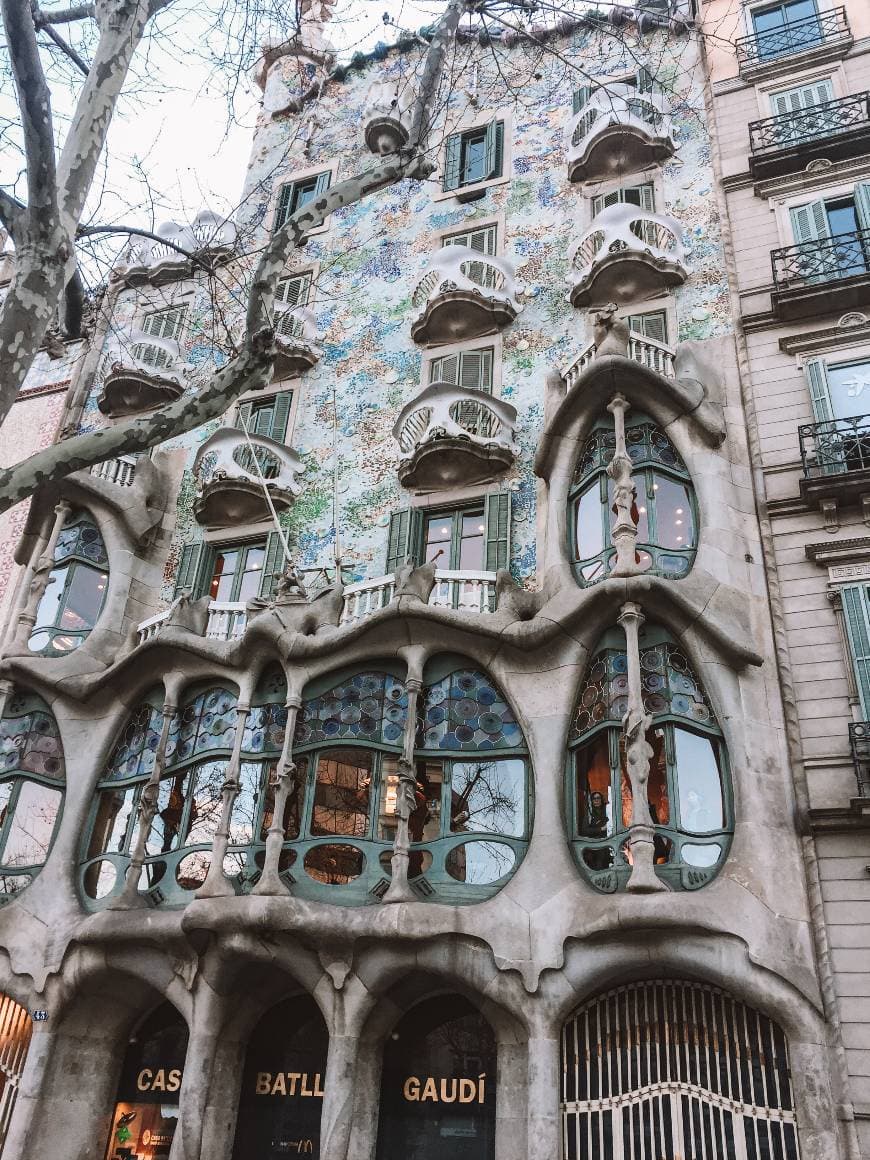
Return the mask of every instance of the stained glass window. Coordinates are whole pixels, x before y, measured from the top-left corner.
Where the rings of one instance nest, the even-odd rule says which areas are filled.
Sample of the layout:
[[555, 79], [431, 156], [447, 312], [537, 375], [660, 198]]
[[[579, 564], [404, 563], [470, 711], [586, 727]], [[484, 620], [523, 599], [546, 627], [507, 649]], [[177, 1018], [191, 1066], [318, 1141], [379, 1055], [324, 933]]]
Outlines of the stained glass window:
[[425, 689], [423, 719], [420, 724], [421, 735], [417, 740], [422, 749], [486, 751], [503, 748], [514, 748], [523, 744], [521, 731], [512, 711], [490, 679], [478, 671], [466, 669], [454, 672]]
[[108, 558], [102, 535], [93, 520], [84, 512], [71, 514], [60, 533], [54, 553], [54, 561], [45, 590], [37, 608], [35, 626], [28, 643], [30, 651], [56, 656], [78, 647], [94, 627], [105, 602], [109, 575]]
[[217, 687], [205, 691], [184, 706], [181, 712], [177, 743], [171, 757], [172, 762], [177, 763], [198, 754], [216, 750], [233, 749], [237, 716], [235, 695], [223, 688]]
[[112, 780], [125, 780], [130, 778], [150, 775], [153, 769], [156, 750], [158, 745], [163, 723], [162, 711], [150, 703], [143, 703], [134, 713], [124, 730], [110, 757], [105, 778]]
[[407, 708], [407, 694], [403, 684], [395, 677], [385, 673], [368, 672], [358, 674], [338, 684], [327, 692], [306, 702], [298, 719], [295, 743], [300, 745], [343, 739], [366, 740], [396, 745], [401, 744]]

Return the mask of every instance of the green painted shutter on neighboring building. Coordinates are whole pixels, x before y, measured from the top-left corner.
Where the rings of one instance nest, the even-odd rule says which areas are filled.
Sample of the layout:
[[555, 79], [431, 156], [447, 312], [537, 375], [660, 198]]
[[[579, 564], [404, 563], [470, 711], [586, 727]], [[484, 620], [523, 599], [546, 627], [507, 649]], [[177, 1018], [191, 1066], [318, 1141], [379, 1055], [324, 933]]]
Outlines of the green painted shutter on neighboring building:
[[275, 219], [275, 229], [280, 228], [286, 221], [289, 214], [289, 208], [292, 200], [294, 185], [291, 183], [285, 185], [280, 189]]
[[790, 214], [794, 238], [797, 244], [831, 237], [824, 201], [820, 200], [790, 209]]
[[812, 408], [815, 422], [822, 423], [832, 421], [833, 413], [827, 376], [827, 370], [825, 360], [821, 358], [809, 359], [804, 366], [809, 386]]
[[183, 546], [179, 566], [176, 573], [174, 595], [176, 597], [186, 590], [190, 592], [191, 598], [196, 599], [206, 594], [204, 587], [206, 578], [205, 573], [211, 554], [209, 547], [202, 540], [194, 543], [188, 543]]
[[280, 536], [276, 530], [267, 535], [263, 569], [260, 585], [259, 594], [261, 598], [270, 599], [273, 595], [275, 586], [285, 567], [284, 548]]
[[856, 214], [860, 229], [866, 231], [870, 231], [870, 183], [856, 183], [854, 191]]
[[865, 584], [840, 588], [843, 605], [844, 617], [855, 676], [861, 702], [863, 720], [870, 720], [870, 618], [868, 606], [868, 590]]
[[485, 570], [496, 571], [508, 568], [510, 559], [510, 540], [511, 492], [500, 492], [485, 497], [485, 532], [486, 540], [484, 552]]
[[503, 149], [504, 127], [502, 121], [492, 121], [487, 125], [484, 145], [485, 151], [485, 181], [502, 175], [503, 166]]

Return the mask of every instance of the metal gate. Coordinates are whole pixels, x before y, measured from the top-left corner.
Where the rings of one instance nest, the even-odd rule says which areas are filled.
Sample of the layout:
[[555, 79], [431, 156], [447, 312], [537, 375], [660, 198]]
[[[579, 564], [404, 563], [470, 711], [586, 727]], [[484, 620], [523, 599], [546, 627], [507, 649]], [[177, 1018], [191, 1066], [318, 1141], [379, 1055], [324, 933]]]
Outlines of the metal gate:
[[32, 1020], [23, 1007], [7, 996], [0, 992], [0, 1156], [3, 1151], [32, 1034]]
[[617, 988], [581, 1007], [564, 1025], [562, 1039], [562, 1160], [799, 1160], [786, 1042], [775, 1023], [715, 988], [679, 981], [658, 981]]

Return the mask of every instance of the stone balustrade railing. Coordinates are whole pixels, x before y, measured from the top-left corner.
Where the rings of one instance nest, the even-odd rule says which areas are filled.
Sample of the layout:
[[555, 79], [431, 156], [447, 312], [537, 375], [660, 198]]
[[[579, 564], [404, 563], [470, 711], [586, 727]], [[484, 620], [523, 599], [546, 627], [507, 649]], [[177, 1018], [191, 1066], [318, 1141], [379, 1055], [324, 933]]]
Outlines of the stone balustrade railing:
[[629, 204], [616, 204], [601, 210], [571, 252], [570, 257], [574, 281], [588, 277], [597, 262], [605, 256], [621, 252], [627, 254], [648, 254], [654, 261], [683, 263], [684, 251], [680, 237], [681, 227], [679, 222], [668, 215], [660, 214]]
[[[666, 377], [673, 378], [675, 374], [675, 351], [666, 344], [633, 332], [629, 339], [628, 357]], [[582, 374], [596, 357], [597, 347], [593, 340], [572, 363], [560, 373], [569, 391], [576, 386]]]
[[136, 466], [136, 456], [119, 456], [91, 466], [90, 473], [103, 481], [124, 487], [131, 486], [134, 482]]
[[257, 484], [264, 482], [271, 488], [297, 495], [301, 487], [296, 477], [303, 469], [302, 461], [294, 450], [275, 440], [258, 434], [248, 435], [239, 429], [224, 427], [217, 431], [200, 446], [194, 461], [193, 469], [198, 478], [200, 489], [217, 480], [241, 480]]
[[416, 286], [412, 296], [412, 304], [421, 310], [433, 299], [446, 292], [466, 291], [500, 301], [516, 314], [522, 309], [516, 298], [517, 290], [514, 267], [503, 258], [486, 254], [466, 246], [445, 246], [432, 257], [426, 270]]
[[209, 605], [205, 636], [210, 639], [223, 640], [235, 639], [241, 636], [244, 632], [246, 624], [246, 602], [211, 601]]
[[403, 461], [410, 459], [418, 448], [436, 438], [462, 438], [478, 444], [495, 444], [515, 453], [514, 436], [517, 417], [515, 407], [482, 391], [466, 389], [449, 383], [434, 383], [424, 390], [402, 410], [393, 428], [393, 434], [398, 443]]

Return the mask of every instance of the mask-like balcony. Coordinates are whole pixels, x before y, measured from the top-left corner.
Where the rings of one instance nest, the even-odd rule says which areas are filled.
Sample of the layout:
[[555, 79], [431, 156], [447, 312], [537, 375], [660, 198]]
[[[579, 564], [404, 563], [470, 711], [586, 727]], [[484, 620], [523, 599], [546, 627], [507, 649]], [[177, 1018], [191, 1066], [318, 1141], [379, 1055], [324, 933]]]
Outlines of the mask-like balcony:
[[384, 155], [397, 152], [407, 144], [410, 135], [408, 126], [411, 86], [392, 87], [380, 82], [373, 82], [367, 94], [362, 113], [366, 146], [373, 154]]
[[430, 344], [457, 342], [492, 334], [514, 321], [521, 309], [516, 297], [515, 273], [512, 266], [502, 258], [485, 254], [465, 246], [444, 246], [432, 259], [424, 275], [414, 290], [411, 302], [421, 313], [411, 325], [411, 335], [415, 342]]
[[393, 434], [400, 447], [399, 480], [409, 490], [426, 492], [459, 486], [469, 486], [491, 481], [512, 466], [517, 450], [514, 440], [516, 411], [513, 406], [480, 391], [467, 389], [448, 383], [435, 383], [422, 392], [403, 409], [394, 426]]
[[634, 85], [613, 84], [596, 90], [571, 119], [566, 129], [566, 145], [569, 182], [599, 181], [618, 175], [635, 172], [655, 163], [667, 160], [675, 151], [670, 117], [662, 100], [656, 96], [638, 93]]
[[224, 527], [247, 524], [269, 519], [271, 515], [270, 503], [278, 513], [291, 506], [300, 490], [296, 477], [304, 468], [296, 451], [273, 439], [252, 434], [249, 442], [242, 431], [231, 428], [220, 428], [199, 448], [194, 464], [194, 471], [198, 478], [199, 487], [194, 506], [194, 516], [200, 524], [209, 527]]
[[296, 377], [315, 365], [322, 356], [322, 349], [316, 344], [317, 332], [315, 316], [308, 307], [300, 305], [288, 307], [276, 302], [275, 308], [277, 353], [275, 359], [273, 375], [277, 379]]
[[155, 232], [163, 241], [132, 236], [115, 269], [116, 274], [132, 286], [149, 282], [154, 286], [174, 281], [191, 274], [195, 265], [213, 267], [231, 258], [238, 232], [234, 224], [209, 211], [201, 211], [190, 227], [171, 222], [161, 224]]
[[626, 304], [662, 294], [686, 281], [688, 274], [685, 267], [680, 224], [676, 219], [628, 204], [616, 204], [601, 210], [571, 253], [571, 270], [569, 276], [570, 302], [577, 307], [610, 302]]
[[780, 320], [789, 321], [855, 310], [870, 303], [870, 230], [859, 230], [775, 250], [771, 254], [774, 288], [771, 299], [774, 312]]
[[[673, 348], [664, 343], [637, 333], [630, 333], [628, 357], [661, 375], [670, 378], [675, 377], [675, 361], [676, 353]], [[568, 390], [572, 390], [584, 372], [596, 356], [597, 350], [596, 344], [592, 341], [581, 353], [570, 366], [562, 372], [562, 377], [566, 384]]]
[[750, 123], [750, 148], [749, 169], [756, 181], [802, 171], [812, 162], [821, 159], [837, 162], [865, 155], [870, 151], [870, 92], [864, 92]]
[[97, 375], [102, 379], [102, 388], [97, 403], [99, 410], [110, 418], [120, 418], [152, 410], [176, 399], [183, 393], [186, 385], [186, 375], [178, 344], [175, 340], [134, 332], [129, 347], [118, 345], [104, 353]]

